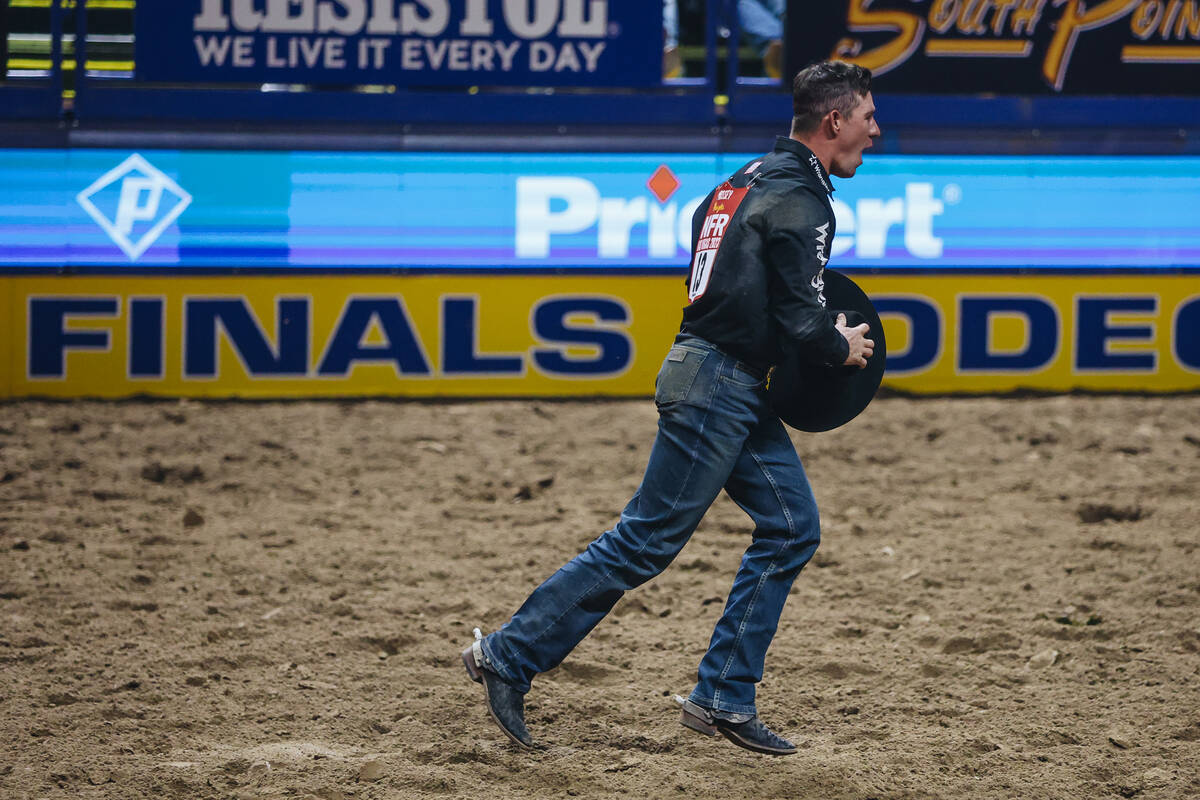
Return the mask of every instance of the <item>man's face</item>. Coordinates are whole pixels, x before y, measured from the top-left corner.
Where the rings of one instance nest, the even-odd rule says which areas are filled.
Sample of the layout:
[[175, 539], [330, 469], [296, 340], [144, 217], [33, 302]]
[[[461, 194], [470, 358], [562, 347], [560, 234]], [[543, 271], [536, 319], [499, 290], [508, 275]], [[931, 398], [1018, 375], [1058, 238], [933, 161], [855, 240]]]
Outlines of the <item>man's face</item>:
[[838, 178], [851, 178], [862, 163], [862, 152], [872, 146], [874, 137], [880, 136], [880, 129], [875, 120], [875, 107], [872, 95], [868, 92], [848, 115], [840, 116], [834, 137], [838, 147], [831, 163], [830, 172]]

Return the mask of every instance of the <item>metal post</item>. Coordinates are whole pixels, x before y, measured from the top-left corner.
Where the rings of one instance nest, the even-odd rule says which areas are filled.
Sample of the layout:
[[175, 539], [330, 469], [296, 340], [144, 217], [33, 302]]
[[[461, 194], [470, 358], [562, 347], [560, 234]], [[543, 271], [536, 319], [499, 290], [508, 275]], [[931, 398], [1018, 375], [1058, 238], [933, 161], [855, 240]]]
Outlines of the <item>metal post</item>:
[[723, 0], [707, 0], [705, 10], [706, 54], [706, 81], [711, 92], [718, 92], [717, 78], [718, 69], [717, 46], [718, 39], [717, 32], [721, 24]]
[[87, 77], [86, 73], [87, 53], [87, 0], [75, 0], [75, 41], [74, 45], [75, 57], [75, 104], [76, 110], [80, 105], [80, 101], [86, 90]]
[[50, 54], [51, 68], [51, 90], [56, 100], [61, 115], [62, 111], [63, 85], [62, 58], [63, 17], [62, 0], [51, 0], [50, 18], [51, 50]]
[[3, 0], [0, 4], [0, 83], [3, 83], [7, 78], [8, 48], [8, 29], [7, 18], [9, 6], [7, 0]]
[[737, 88], [740, 69], [739, 63], [740, 23], [737, 6], [738, 0], [725, 0], [726, 12], [726, 23], [729, 30], [729, 35], [727, 45], [726, 93], [729, 98], [729, 104], [733, 104]]

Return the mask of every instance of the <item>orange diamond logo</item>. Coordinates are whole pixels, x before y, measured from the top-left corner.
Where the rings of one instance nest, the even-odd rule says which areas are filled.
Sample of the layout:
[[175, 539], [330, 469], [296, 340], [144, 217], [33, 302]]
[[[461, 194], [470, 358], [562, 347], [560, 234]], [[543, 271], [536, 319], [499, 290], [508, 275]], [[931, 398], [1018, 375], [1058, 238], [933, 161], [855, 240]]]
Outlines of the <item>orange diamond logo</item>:
[[673, 173], [665, 164], [659, 166], [647, 182], [648, 189], [658, 198], [660, 203], [665, 203], [675, 192], [681, 184]]

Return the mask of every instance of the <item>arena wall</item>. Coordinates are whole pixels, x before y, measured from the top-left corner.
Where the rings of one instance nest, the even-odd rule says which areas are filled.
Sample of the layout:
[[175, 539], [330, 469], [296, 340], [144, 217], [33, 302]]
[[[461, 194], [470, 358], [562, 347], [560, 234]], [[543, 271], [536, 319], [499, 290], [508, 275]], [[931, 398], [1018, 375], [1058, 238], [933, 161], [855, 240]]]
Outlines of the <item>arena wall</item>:
[[[118, 397], [137, 395], [225, 397], [394, 396], [410, 397], [647, 395], [683, 307], [693, 212], [716, 181], [755, 156], [751, 153], [459, 153], [60, 149], [0, 150], [0, 173], [9, 188], [0, 200], [0, 283], [4, 293], [3, 396]], [[1200, 390], [1200, 235], [1194, 221], [1200, 158], [882, 156], [870, 158], [854, 180], [837, 182], [831, 264], [863, 285], [880, 310], [889, 347], [887, 387], [916, 394], [1070, 390], [1170, 392]]]
[[[681, 281], [672, 276], [289, 276], [151, 277], [70, 276], [11, 278], [0, 281], [0, 294], [7, 308], [2, 355], [5, 397], [121, 397], [135, 395], [218, 397], [406, 396], [410, 397], [647, 395], [686, 298]], [[1200, 390], [1200, 288], [1191, 276], [901, 276], [858, 276], [880, 311], [890, 349], [886, 386], [911, 393], [992, 393], [1025, 389], [1170, 392]]]

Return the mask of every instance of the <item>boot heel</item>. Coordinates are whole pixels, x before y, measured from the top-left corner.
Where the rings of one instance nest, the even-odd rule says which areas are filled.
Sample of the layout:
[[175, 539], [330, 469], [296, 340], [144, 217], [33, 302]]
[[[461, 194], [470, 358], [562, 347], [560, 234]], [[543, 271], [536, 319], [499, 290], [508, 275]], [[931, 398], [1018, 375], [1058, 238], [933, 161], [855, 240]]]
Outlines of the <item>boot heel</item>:
[[477, 683], [482, 683], [482, 677], [476, 664], [473, 651], [473, 647], [469, 647], [462, 651], [461, 657], [469, 677], [473, 681]]
[[717, 728], [713, 725], [708, 723], [703, 719], [692, 714], [685, 710], [681, 712], [681, 724], [685, 727], [707, 736], [715, 736], [717, 732]]
[[480, 628], [473, 628], [474, 641], [469, 647], [462, 651], [461, 657], [469, 677], [473, 681], [477, 683], [483, 683], [483, 678], [480, 669], [483, 659], [481, 642], [483, 637]]
[[674, 698], [682, 709], [680, 722], [683, 726], [707, 736], [716, 736], [717, 729], [706, 712], [703, 708], [676, 694]]

